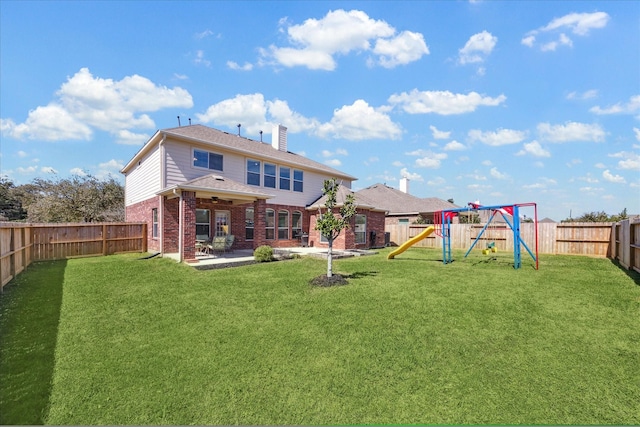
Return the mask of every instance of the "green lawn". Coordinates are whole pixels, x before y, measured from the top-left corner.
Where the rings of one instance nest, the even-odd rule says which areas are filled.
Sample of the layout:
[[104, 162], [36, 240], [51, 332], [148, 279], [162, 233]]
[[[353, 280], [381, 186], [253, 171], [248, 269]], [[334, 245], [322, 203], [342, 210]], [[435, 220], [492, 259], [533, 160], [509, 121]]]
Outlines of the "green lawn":
[[640, 424], [640, 281], [608, 260], [565, 256], [542, 256], [538, 272], [523, 255], [523, 269], [514, 270], [506, 253], [494, 260], [479, 255], [444, 266], [438, 250], [411, 249], [391, 261], [386, 259], [387, 249], [376, 255], [334, 261], [334, 271], [351, 276], [347, 287], [311, 288], [309, 280], [326, 272], [326, 261], [308, 258], [201, 272], [166, 259], [138, 260], [139, 255], [123, 255], [34, 264], [9, 285], [0, 299], [0, 423], [5, 424], [245, 424]]

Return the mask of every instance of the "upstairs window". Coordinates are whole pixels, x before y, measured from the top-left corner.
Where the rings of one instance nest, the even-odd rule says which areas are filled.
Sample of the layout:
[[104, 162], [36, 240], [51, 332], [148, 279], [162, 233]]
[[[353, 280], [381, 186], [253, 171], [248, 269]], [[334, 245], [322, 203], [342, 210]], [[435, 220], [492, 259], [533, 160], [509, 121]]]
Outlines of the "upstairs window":
[[303, 192], [303, 171], [299, 170], [294, 170], [293, 183], [293, 191], [298, 192]]
[[261, 161], [252, 160], [248, 159], [247, 162], [247, 184], [249, 185], [260, 186], [261, 165]]
[[291, 188], [291, 172], [290, 168], [286, 167], [280, 167], [279, 189], [284, 190], [290, 190]]
[[194, 149], [193, 154], [193, 166], [212, 170], [223, 171], [223, 156], [219, 154], [198, 150]]
[[266, 163], [264, 165], [264, 187], [275, 188], [276, 188], [276, 165], [272, 164]]

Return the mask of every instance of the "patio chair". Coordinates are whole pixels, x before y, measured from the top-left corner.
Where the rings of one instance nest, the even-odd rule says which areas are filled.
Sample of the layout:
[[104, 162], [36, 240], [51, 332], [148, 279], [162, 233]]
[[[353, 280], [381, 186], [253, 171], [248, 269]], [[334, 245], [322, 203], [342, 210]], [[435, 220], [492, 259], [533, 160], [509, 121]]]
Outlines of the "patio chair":
[[234, 242], [235, 238], [235, 236], [233, 235], [227, 235], [225, 241], [225, 251], [228, 251], [233, 252], [232, 246]]
[[207, 246], [210, 252], [220, 252], [224, 253], [226, 250], [226, 237], [224, 236], [217, 236], [213, 238], [213, 239]]

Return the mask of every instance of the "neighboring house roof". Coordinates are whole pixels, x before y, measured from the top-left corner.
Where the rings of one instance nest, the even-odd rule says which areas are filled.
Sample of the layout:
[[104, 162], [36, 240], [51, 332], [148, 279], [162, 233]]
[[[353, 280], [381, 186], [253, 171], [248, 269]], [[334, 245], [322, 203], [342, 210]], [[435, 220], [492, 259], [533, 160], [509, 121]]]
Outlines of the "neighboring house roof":
[[361, 190], [355, 193], [357, 198], [364, 197], [369, 200], [375, 200], [375, 206], [383, 210], [388, 211], [388, 215], [417, 215], [421, 213], [428, 213], [446, 209], [459, 208], [456, 205], [438, 198], [419, 198], [383, 184], [378, 183]]
[[[339, 185], [336, 194], [336, 207], [340, 207], [343, 206], [347, 196], [350, 194], [354, 196], [355, 205], [360, 208], [378, 211], [384, 211], [384, 209], [380, 209], [377, 205], [377, 201], [373, 201], [364, 195], [360, 195], [342, 185]], [[306, 207], [309, 210], [314, 210], [325, 207], [327, 196], [325, 194]]]
[[258, 190], [256, 187], [243, 184], [221, 176], [216, 174], [210, 174], [166, 188], [157, 194], [162, 195], [170, 195], [175, 190], [193, 191], [202, 196], [208, 196], [208, 193], [215, 193], [216, 197], [230, 201], [241, 200], [269, 199], [275, 197]]
[[554, 223], [557, 222], [553, 220], [553, 219], [546, 217], [538, 222], [543, 223]]
[[323, 174], [353, 181], [357, 178], [323, 164], [294, 153], [276, 149], [272, 145], [208, 127], [199, 124], [159, 130], [126, 165], [121, 172], [126, 173], [152, 146], [161, 142], [164, 136], [172, 136], [178, 139], [203, 143], [213, 146], [217, 146], [246, 155], [250, 157], [255, 156], [257, 160], [268, 159], [278, 162], [300, 167], [302, 169], [314, 170]]

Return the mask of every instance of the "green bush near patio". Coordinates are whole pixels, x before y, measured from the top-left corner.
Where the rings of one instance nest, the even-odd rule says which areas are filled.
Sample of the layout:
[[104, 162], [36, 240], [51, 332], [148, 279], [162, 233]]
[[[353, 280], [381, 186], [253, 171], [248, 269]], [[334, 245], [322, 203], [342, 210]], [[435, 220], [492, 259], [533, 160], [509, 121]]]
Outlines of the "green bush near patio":
[[507, 259], [472, 258], [443, 266], [439, 250], [411, 249], [393, 260], [386, 260], [387, 248], [376, 255], [335, 260], [334, 269], [350, 281], [346, 286], [321, 288], [309, 285], [310, 280], [325, 272], [327, 260], [306, 258], [202, 272], [167, 259], [139, 260], [140, 255], [121, 255], [34, 264], [7, 287], [0, 299], [0, 422], [4, 424], [148, 425], [159, 424], [333, 424], [640, 424], [640, 287], [637, 275], [626, 273], [610, 260], [567, 256], [542, 256], [538, 272], [527, 261], [519, 271], [511, 268]]

